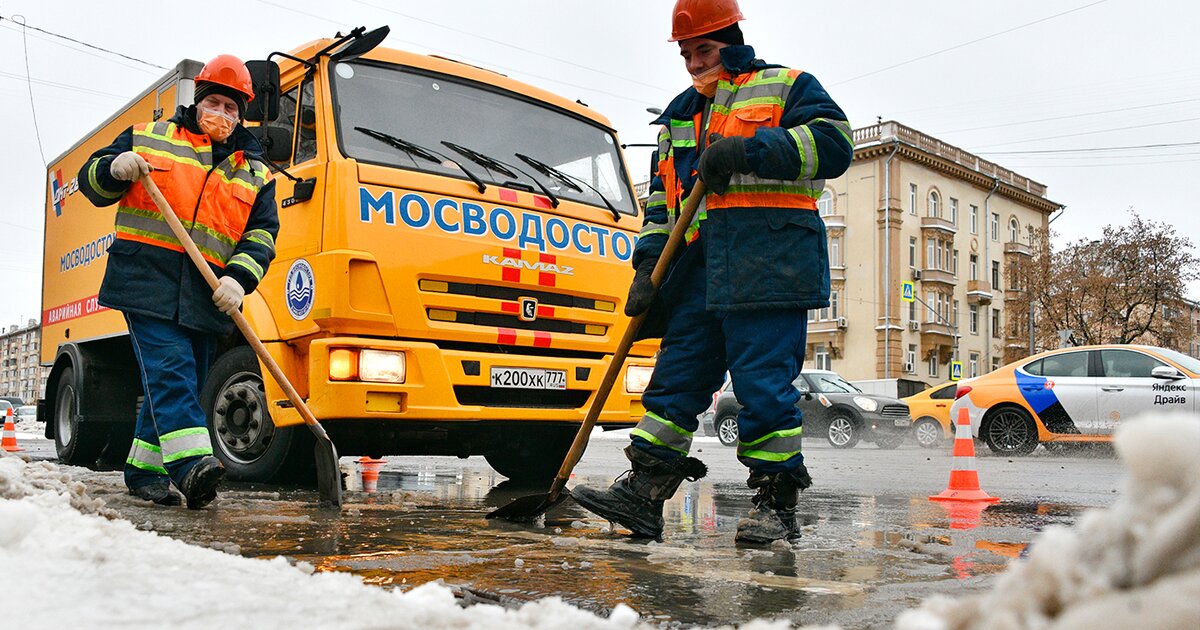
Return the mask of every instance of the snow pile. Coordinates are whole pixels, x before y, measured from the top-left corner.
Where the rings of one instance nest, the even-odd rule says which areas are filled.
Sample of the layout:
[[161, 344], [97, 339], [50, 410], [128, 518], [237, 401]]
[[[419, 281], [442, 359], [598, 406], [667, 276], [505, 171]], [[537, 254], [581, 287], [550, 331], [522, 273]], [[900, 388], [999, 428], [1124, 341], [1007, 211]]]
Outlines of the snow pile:
[[1139, 419], [1122, 425], [1116, 436], [1116, 447], [1128, 470], [1120, 498], [1110, 509], [1087, 512], [1073, 528], [1052, 527], [1036, 538], [1026, 559], [1013, 565], [988, 593], [957, 601], [942, 597], [930, 598], [920, 609], [902, 614], [896, 625], [902, 630], [972, 630], [1038, 628], [1067, 629], [1118, 628], [1200, 628], [1200, 422], [1196, 417], [1169, 415]]

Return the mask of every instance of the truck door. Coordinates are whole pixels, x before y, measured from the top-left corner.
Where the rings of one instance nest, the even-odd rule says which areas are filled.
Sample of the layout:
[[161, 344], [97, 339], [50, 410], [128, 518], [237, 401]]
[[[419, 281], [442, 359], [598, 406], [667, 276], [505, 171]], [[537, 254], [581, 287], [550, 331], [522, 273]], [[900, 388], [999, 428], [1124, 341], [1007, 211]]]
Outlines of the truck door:
[[1171, 380], [1152, 377], [1153, 368], [1167, 365], [1158, 359], [1134, 350], [1112, 349], [1099, 351], [1103, 375], [1097, 379], [1098, 387], [1099, 415], [1096, 432], [1100, 434], [1111, 434], [1119, 423], [1138, 414], [1159, 409], [1193, 411], [1193, 395], [1190, 379]]

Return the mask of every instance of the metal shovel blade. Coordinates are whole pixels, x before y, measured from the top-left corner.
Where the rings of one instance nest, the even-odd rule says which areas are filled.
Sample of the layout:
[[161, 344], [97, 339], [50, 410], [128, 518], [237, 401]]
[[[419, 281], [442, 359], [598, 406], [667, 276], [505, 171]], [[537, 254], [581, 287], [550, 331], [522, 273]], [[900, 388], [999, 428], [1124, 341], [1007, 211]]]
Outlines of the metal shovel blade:
[[343, 505], [342, 480], [338, 462], [339, 458], [335, 447], [331, 440], [318, 438], [314, 445], [314, 458], [316, 466], [318, 491], [321, 506], [326, 507], [339, 508]]
[[491, 519], [498, 518], [511, 521], [532, 521], [565, 500], [570, 493], [564, 489], [558, 492], [529, 495], [517, 499], [487, 514], [486, 518]]

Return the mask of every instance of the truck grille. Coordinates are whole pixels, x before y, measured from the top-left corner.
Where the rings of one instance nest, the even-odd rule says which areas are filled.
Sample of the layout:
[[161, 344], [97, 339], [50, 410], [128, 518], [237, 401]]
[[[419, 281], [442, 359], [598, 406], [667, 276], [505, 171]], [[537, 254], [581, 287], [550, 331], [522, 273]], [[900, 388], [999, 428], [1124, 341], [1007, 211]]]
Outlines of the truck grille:
[[[607, 334], [609, 325], [597, 319], [592, 322], [569, 321], [555, 318], [554, 308], [571, 308], [599, 314], [615, 313], [616, 302], [539, 290], [472, 283], [451, 282], [424, 279], [417, 281], [421, 292], [469, 296], [500, 303], [501, 313], [462, 309], [439, 308], [431, 305], [425, 309], [428, 320], [487, 327], [599, 336]], [[531, 322], [520, 318], [517, 313], [521, 298], [532, 298], [537, 300], [537, 317]]]
[[893, 404], [891, 405], [884, 405], [881, 411], [881, 416], [892, 418], [903, 418], [909, 416], [909, 408], [905, 405], [902, 404], [898, 405]]
[[464, 405], [490, 407], [557, 409], [580, 409], [589, 399], [591, 392], [586, 390], [521, 390], [494, 388], [483, 386], [464, 386], [454, 386], [454, 392], [459, 404]]

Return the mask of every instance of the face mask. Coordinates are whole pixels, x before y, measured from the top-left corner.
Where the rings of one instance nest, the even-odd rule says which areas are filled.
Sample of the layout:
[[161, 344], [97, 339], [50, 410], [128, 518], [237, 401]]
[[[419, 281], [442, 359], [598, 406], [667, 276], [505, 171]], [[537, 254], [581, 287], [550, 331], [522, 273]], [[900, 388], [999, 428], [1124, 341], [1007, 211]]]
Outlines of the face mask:
[[712, 68], [697, 75], [693, 75], [693, 87], [700, 93], [708, 98], [713, 98], [715, 95], [720, 74], [723, 66], [720, 63]]
[[215, 142], [223, 142], [229, 137], [238, 121], [221, 111], [198, 107], [197, 106], [197, 123], [201, 130], [205, 133]]

